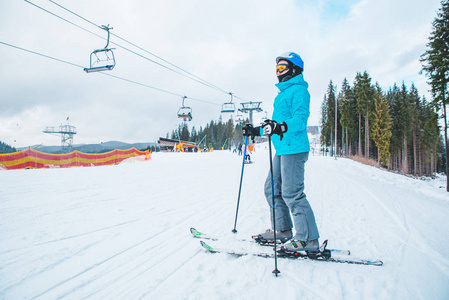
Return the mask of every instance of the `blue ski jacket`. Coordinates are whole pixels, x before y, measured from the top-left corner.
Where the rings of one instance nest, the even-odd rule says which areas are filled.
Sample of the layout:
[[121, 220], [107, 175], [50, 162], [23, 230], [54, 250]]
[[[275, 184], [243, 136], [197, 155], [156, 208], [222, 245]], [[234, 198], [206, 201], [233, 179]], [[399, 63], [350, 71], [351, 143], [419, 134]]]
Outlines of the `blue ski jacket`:
[[278, 83], [276, 85], [280, 91], [274, 101], [274, 107], [272, 119], [279, 123], [284, 121], [287, 125], [287, 131], [283, 136], [281, 141], [279, 135], [272, 135], [272, 142], [276, 150], [276, 155], [285, 155], [309, 152], [310, 148], [307, 132], [307, 123], [310, 113], [310, 95], [308, 91], [308, 84], [304, 79], [302, 74], [294, 77], [287, 81]]

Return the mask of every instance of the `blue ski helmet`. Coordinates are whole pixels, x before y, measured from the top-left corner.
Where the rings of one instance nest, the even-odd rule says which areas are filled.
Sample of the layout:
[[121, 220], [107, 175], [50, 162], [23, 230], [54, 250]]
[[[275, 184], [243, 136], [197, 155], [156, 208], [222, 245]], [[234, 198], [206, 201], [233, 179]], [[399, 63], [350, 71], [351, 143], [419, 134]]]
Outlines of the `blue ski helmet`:
[[300, 56], [297, 54], [293, 52], [286, 52], [276, 58], [276, 63], [280, 62], [278, 61], [284, 59], [290, 62], [294, 65], [299, 67], [302, 69], [304, 69], [304, 63]]

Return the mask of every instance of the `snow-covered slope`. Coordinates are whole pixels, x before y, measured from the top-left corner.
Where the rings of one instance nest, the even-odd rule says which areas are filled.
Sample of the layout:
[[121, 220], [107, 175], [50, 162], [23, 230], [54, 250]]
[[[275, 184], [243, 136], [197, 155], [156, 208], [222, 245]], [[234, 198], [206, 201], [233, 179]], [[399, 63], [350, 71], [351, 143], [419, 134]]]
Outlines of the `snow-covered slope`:
[[263, 195], [263, 184], [268, 172], [268, 151], [262, 146], [251, 156], [255, 164], [245, 166], [241, 200], [236, 234], [232, 233], [243, 157], [226, 151], [216, 151], [212, 153], [155, 153], [148, 162], [132, 161], [115, 166], [63, 169], [0, 171], [0, 299], [316, 299], [449, 299], [449, 195], [440, 186], [446, 186], [443, 180], [424, 181], [409, 178], [367, 166], [345, 159], [311, 156], [306, 166], [306, 193], [315, 213], [322, 240], [329, 239], [329, 247], [351, 250], [353, 258], [382, 259], [385, 265], [380, 267], [337, 264], [309, 261], [278, 260], [281, 277], [273, 278], [274, 260], [254, 257], [235, 258], [224, 254], [207, 254], [189, 232], [190, 227], [221, 236], [221, 240], [210, 244], [252, 250], [270, 250], [239, 242], [235, 238], [247, 238], [269, 227], [269, 208]]

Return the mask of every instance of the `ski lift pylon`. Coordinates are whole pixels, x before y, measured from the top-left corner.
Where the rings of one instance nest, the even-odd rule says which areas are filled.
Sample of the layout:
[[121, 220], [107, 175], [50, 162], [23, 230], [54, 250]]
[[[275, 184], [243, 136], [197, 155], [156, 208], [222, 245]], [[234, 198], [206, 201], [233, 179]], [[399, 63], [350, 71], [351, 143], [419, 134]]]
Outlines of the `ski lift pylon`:
[[106, 46], [104, 48], [95, 50], [91, 53], [90, 58], [90, 68], [84, 68], [84, 71], [87, 73], [111, 70], [115, 67], [116, 63], [115, 58], [113, 51], [111, 51], [115, 48], [108, 48], [109, 44], [110, 32], [109, 30], [114, 28], [107, 26], [103, 25], [100, 27], [108, 33], [107, 42]]
[[221, 113], [234, 113], [235, 111], [235, 106], [233, 102], [233, 94], [231, 92], [229, 93], [231, 96], [231, 100], [230, 102], [226, 102], [222, 104], [222, 108]]
[[182, 118], [185, 121], [191, 121], [193, 117], [192, 116], [192, 109], [189, 107], [184, 106], [184, 102], [185, 98], [188, 98], [185, 96], [183, 96], [182, 101], [182, 107], [180, 107], [177, 114], [178, 116], [178, 118]]

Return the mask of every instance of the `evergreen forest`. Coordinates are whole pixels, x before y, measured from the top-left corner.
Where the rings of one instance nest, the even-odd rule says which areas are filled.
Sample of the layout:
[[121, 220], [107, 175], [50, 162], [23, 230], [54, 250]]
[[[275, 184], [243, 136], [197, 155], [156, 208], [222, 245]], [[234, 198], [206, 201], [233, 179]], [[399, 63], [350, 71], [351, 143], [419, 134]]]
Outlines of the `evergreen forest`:
[[[198, 146], [202, 148], [204, 147], [218, 149], [229, 149], [230, 147], [234, 147], [240, 143], [245, 143], [242, 134], [242, 126], [240, 123], [234, 124], [234, 120], [231, 118], [225, 122], [223, 122], [221, 115], [218, 121], [211, 120], [203, 129], [202, 125], [198, 130], [194, 125], [190, 131], [186, 122], [184, 122], [178, 126], [178, 128], [172, 131], [171, 134], [167, 133], [167, 138], [175, 139], [178, 140], [195, 142]], [[244, 124], [249, 123], [248, 119]]]
[[422, 175], [430, 176], [436, 172], [443, 170], [444, 149], [441, 137], [436, 105], [420, 95], [414, 84], [408, 87], [403, 83], [400, 87], [395, 84], [386, 92], [382, 91], [378, 83], [372, 85], [372, 79], [366, 71], [356, 74], [352, 86], [345, 77], [338, 95], [332, 80], [330, 82], [321, 107], [321, 143], [323, 147], [323, 151], [331, 155], [356, 156], [375, 160], [382, 166], [405, 174]]
[[[444, 171], [449, 179], [449, 171], [447, 161], [449, 154], [448, 142], [447, 103], [449, 76], [449, 0], [443, 0], [432, 25], [426, 50], [419, 59], [422, 65], [422, 71], [426, 76], [431, 89], [431, 101], [420, 95], [413, 83], [408, 88], [403, 82], [401, 86], [395, 84], [386, 91], [382, 91], [378, 83], [373, 84], [372, 79], [366, 71], [357, 73], [352, 85], [345, 77], [338, 93], [331, 79], [321, 107], [321, 123], [322, 129], [321, 142], [324, 147], [322, 151], [329, 151], [331, 155], [342, 155], [355, 156], [377, 160], [379, 164], [392, 170], [407, 174], [432, 176], [436, 172]], [[449, 180], [447, 181], [446, 191], [449, 191]], [[440, 126], [444, 128], [442, 136]]]
[[0, 154], [10, 153], [17, 152], [16, 148], [12, 147], [9, 145], [5, 143], [0, 141]]

